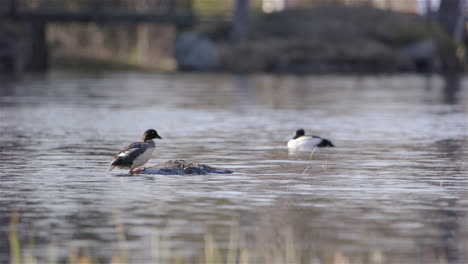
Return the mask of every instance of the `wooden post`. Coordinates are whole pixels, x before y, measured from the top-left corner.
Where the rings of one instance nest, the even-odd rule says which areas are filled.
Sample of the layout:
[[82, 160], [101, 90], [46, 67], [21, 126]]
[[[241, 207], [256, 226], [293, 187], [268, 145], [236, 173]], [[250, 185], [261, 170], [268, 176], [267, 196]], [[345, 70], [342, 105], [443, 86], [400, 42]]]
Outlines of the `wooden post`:
[[249, 0], [236, 0], [234, 14], [232, 24], [231, 41], [236, 44], [247, 40], [248, 35], [249, 13]]
[[46, 23], [42, 21], [31, 24], [31, 56], [29, 64], [29, 70], [37, 72], [45, 72], [48, 68], [49, 63], [48, 62], [48, 50], [46, 40]]

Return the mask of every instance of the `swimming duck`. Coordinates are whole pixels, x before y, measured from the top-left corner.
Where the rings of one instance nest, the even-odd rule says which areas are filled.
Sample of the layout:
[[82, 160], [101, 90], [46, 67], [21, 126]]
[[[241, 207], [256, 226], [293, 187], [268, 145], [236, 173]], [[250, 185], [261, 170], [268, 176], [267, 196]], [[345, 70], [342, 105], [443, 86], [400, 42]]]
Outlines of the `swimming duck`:
[[289, 149], [308, 151], [310, 151], [316, 147], [334, 147], [334, 146], [330, 140], [321, 137], [315, 136], [305, 136], [305, 132], [304, 129], [297, 129], [295, 135], [292, 139], [288, 141], [287, 145]]
[[123, 169], [130, 169], [129, 173], [133, 173], [134, 169], [143, 165], [150, 159], [155, 148], [155, 142], [151, 139], [157, 138], [162, 139], [154, 129], [150, 129], [145, 131], [142, 137], [142, 142], [133, 142], [118, 153], [114, 157], [109, 166], [108, 172], [117, 167]]

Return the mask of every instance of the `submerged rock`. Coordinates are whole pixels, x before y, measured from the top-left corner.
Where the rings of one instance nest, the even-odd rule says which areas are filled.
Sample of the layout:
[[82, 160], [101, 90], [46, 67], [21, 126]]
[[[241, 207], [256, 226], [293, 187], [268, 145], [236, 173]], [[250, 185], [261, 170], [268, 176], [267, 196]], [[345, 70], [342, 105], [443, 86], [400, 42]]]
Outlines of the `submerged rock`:
[[138, 172], [138, 174], [153, 174], [174, 175], [197, 174], [206, 174], [211, 173], [226, 174], [233, 173], [233, 171], [226, 169], [216, 168], [206, 165], [190, 161], [184, 160], [170, 160], [161, 164], [146, 168]]

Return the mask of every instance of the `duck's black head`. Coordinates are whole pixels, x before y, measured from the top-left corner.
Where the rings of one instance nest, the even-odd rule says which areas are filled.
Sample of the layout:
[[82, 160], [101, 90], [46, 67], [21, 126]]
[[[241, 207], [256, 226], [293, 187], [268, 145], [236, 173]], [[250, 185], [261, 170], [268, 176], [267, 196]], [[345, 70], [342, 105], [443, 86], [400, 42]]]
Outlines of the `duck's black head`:
[[145, 131], [142, 137], [143, 141], [145, 141], [150, 140], [156, 138], [161, 139], [163, 138], [159, 136], [156, 130], [152, 129], [148, 129], [150, 130]]
[[304, 129], [298, 129], [297, 128], [296, 133], [293, 139], [297, 139], [298, 138], [305, 135], [305, 133]]

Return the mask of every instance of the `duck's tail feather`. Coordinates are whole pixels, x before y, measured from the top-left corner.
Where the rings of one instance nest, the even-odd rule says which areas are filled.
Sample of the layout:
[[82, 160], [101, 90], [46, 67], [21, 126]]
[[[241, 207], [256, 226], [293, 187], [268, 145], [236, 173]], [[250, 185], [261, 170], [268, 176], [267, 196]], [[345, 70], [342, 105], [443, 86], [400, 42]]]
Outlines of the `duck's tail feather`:
[[332, 142], [326, 139], [323, 139], [321, 143], [320, 141], [320, 144], [316, 146], [321, 147], [335, 147]]

